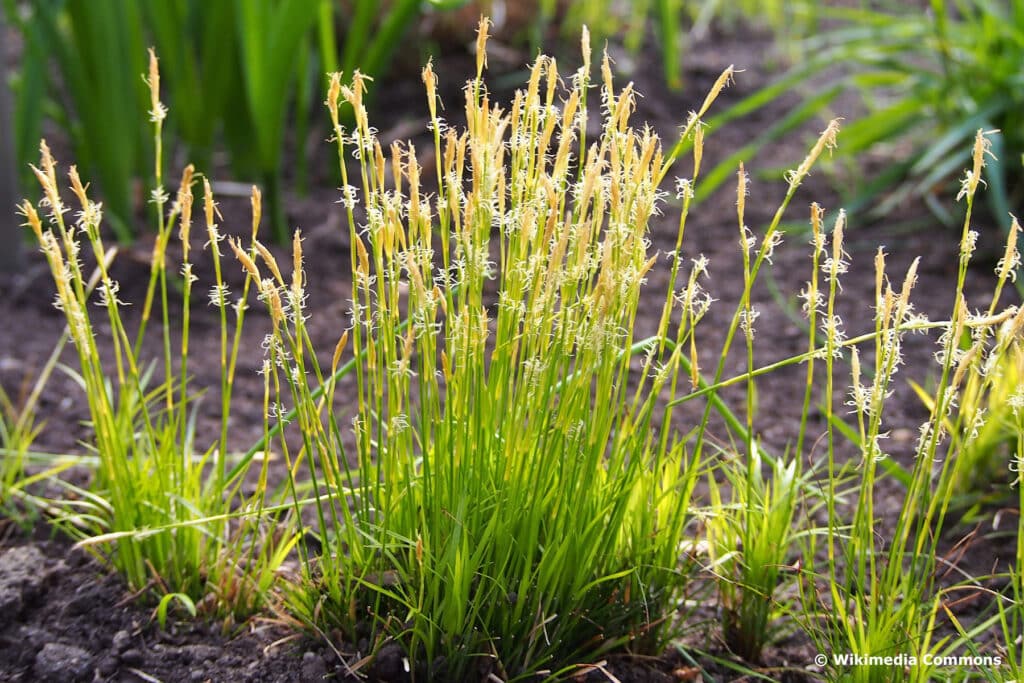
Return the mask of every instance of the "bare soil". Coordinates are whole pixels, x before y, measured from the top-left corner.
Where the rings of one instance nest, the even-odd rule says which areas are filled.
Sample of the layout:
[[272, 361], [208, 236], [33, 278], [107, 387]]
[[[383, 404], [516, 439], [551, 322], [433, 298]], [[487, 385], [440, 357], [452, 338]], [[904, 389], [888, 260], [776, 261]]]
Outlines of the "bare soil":
[[[132, 598], [122, 581], [60, 537], [49, 537], [44, 524], [26, 532], [7, 519], [0, 524], [0, 681], [290, 681], [347, 680], [346, 665], [324, 641], [297, 635], [269, 620], [255, 619], [226, 632], [221, 626], [180, 620], [159, 629], [149, 609]], [[921, 257], [916, 306], [936, 319], [948, 316], [956, 268], [956, 236], [941, 226], [905, 230], [914, 221], [930, 223], [925, 207], [908, 206], [882, 223], [851, 215], [847, 243], [853, 265], [845, 279], [841, 313], [847, 331], [873, 329], [873, 256], [878, 245], [885, 245], [892, 279], [898, 283], [914, 257]], [[642, 94], [635, 120], [649, 122], [670, 145], [689, 111], [697, 108], [714, 80], [731, 63], [744, 70], [716, 107], [719, 111], [763, 85], [783, 67], [768, 37], [744, 28], [733, 35], [710, 34], [685, 52], [685, 91], [673, 94], [662, 87], [657, 53], [618, 57], [620, 83], [632, 78]], [[345, 326], [350, 287], [348, 238], [329, 167], [335, 157], [327, 143], [316, 139], [292, 146], [310, 159], [313, 186], [307, 197], [288, 198], [289, 223], [306, 234], [310, 327], [315, 340], [328, 355]], [[817, 170], [801, 189], [785, 221], [798, 228], [776, 254], [770, 277], [783, 297], [776, 299], [765, 282], [756, 289], [758, 363], [768, 363], [806, 350], [806, 336], [794, 298], [810, 275], [810, 252], [799, 226], [806, 226], [812, 200], [826, 207], [830, 224], [839, 208], [834, 179]], [[33, 252], [21, 272], [0, 281], [0, 382], [14, 396], [40, 369], [64, 326], [63, 315], [52, 307], [52, 287], [43, 257]], [[742, 287], [734, 190], [725, 187], [691, 213], [684, 250], [691, 258], [703, 253], [711, 260], [709, 288], [718, 301], [698, 330], [705, 367], [712, 367]], [[753, 181], [745, 221], [757, 233], [767, 225], [785, 191], [779, 169], [796, 167], [825, 123], [819, 121], [745, 161]], [[376, 84], [376, 121], [384, 143], [413, 136], [419, 150], [431, 149], [426, 133], [427, 112], [417, 71], [408, 70]], [[905, 381], [932, 378], [934, 339], [916, 337], [907, 345], [907, 361], [888, 414], [890, 456], [908, 465], [924, 410]], [[63, 373], [56, 373], [42, 395], [40, 415], [47, 423], [35, 446], [45, 452], [81, 452], [80, 440], [89, 438], [87, 405], [77, 385]], [[767, 377], [760, 386], [756, 425], [766, 446], [781, 454], [798, 432], [805, 369], [800, 366]], [[254, 305], [242, 349], [237, 397], [232, 409], [231, 446], [242, 450], [261, 436], [261, 382], [255, 372], [263, 358], [260, 342], [269, 325], [261, 310]], [[688, 660], [674, 648], [659, 659], [614, 657], [606, 667], [619, 681], [699, 681], [694, 664], [705, 667], [705, 680], [740, 680], [708, 656]], [[957, 528], [948, 534], [949, 548], [973, 529], [970, 551], [951, 557], [961, 570], [976, 577], [1006, 568], [1016, 539], [993, 533], [990, 517], [975, 528]], [[811, 660], [816, 650], [791, 624], [768, 650], [758, 669], [774, 680], [816, 680]], [[705, 169], [747, 143], [794, 105], [795, 95], [708, 134]], [[194, 354], [190, 367], [195, 388], [218, 386], [215, 309], [197, 304], [192, 309]], [[125, 301], [139, 301], [146, 284], [150, 242], [145, 237], [120, 255], [115, 268]], [[442, 80], [449, 118], [455, 123], [471, 61], [464, 51], [453, 50], [434, 64]], [[491, 58], [495, 99], [508, 98], [508, 84], [520, 84], [528, 54], [510, 48]], [[689, 629], [686, 645], [728, 658], [718, 630], [714, 603], [707, 604], [708, 622]], [[400, 652], [386, 648], [360, 673], [380, 682], [406, 680]], [[638, 336], [654, 333], [668, 273], [657, 269], [649, 275], [650, 303], [639, 323]], [[674, 247], [678, 209], [671, 205], [651, 228], [652, 249], [667, 251]], [[248, 199], [221, 195], [220, 204], [229, 231], [248, 233]], [[893, 521], [903, 500], [901, 487], [884, 480], [878, 498], [880, 519]], [[990, 267], [977, 267], [971, 276], [971, 304], [981, 306], [993, 280]], [[215, 435], [219, 419], [212, 401], [201, 411], [200, 434]], [[979, 219], [982, 237], [997, 243], [1003, 232]], [[743, 357], [728, 358], [727, 374], [744, 371]], [[853, 118], [858, 110], [853, 99], [840, 103], [841, 114]], [[982, 598], [960, 609], [968, 616], [985, 605]], [[596, 669], [580, 679], [612, 680]], [[366, 643], [342, 644], [366, 655]], [[820, 447], [810, 454], [808, 466], [823, 456]], [[820, 415], [812, 417], [812, 431], [822, 430]], [[679, 175], [689, 175], [689, 161], [682, 160]], [[741, 407], [742, 393], [725, 395]], [[683, 410], [680, 426], [694, 415]]]

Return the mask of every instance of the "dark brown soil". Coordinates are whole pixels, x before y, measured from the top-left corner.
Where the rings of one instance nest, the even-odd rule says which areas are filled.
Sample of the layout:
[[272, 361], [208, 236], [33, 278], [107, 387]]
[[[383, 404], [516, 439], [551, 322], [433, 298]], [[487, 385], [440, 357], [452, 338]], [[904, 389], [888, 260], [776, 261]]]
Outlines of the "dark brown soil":
[[[299, 637], [271, 621], [254, 620], [226, 633], [217, 625], [180, 621], [159, 629], [150, 611], [134, 602], [122, 582], [64, 540], [45, 538], [42, 525], [28, 534], [0, 520], [0, 681], [288, 681], [345, 680], [345, 664], [321, 641]], [[956, 236], [940, 227], [906, 231], [900, 221], [929, 220], [924, 207], [906, 207], [899, 217], [875, 225], [852, 215], [847, 243], [854, 265], [845, 279], [841, 315], [850, 332], [873, 329], [873, 255], [878, 244], [885, 245], [892, 279], [898, 282], [915, 255], [921, 257], [917, 307], [937, 319], [948, 316], [956, 265]], [[636, 120], [650, 122], [669, 142], [725, 66], [746, 69], [722, 98], [718, 111], [756, 89], [781, 68], [766, 36], [744, 29], [735, 35], [710, 35], [687, 51], [685, 92], [674, 94], [661, 87], [656, 53], [618, 59], [619, 80], [634, 79], [642, 95]], [[348, 240], [328, 168], [334, 156], [326, 143], [308, 145], [314, 184], [309, 197], [292, 197], [288, 203], [289, 223], [305, 231], [312, 333], [320, 348], [329, 354], [346, 323]], [[43, 258], [34, 253], [20, 273], [0, 280], [0, 382], [14, 396], [41, 367], [64, 326], [63, 316], [52, 305], [52, 287]], [[742, 286], [733, 191], [726, 188], [702, 203], [691, 215], [684, 248], [690, 257], [703, 253], [711, 260], [709, 289], [718, 301], [698, 330], [706, 368], [712, 366]], [[824, 123], [819, 121], [745, 161], [753, 181], [745, 221], [756, 233], [767, 224], [785, 191], [779, 173], [762, 173], [797, 166]], [[742, 680], [712, 657], [669, 652], [657, 660], [623, 657], [607, 662], [614, 679], [595, 669], [580, 676], [586, 680], [655, 681]], [[891, 455], [906, 465], [925, 412], [905, 381], [929, 379], [934, 338], [915, 337], [905, 350], [907, 361], [888, 415]], [[255, 306], [249, 319], [239, 370], [237, 399], [232, 408], [231, 446], [242, 450], [261, 436], [261, 380], [254, 374], [263, 357], [260, 345], [268, 321]], [[40, 414], [47, 424], [36, 444], [37, 451], [80, 452], [88, 411], [79, 389], [65, 374], [56, 373], [42, 395]], [[805, 369], [800, 366], [767, 377], [759, 387], [758, 428], [767, 447], [781, 453], [797, 433]], [[423, 150], [427, 112], [417, 72], [410, 72], [375, 84], [382, 142], [418, 135]], [[806, 349], [806, 331], [763, 283], [757, 288], [759, 364], [787, 357]], [[759, 670], [773, 680], [813, 680], [813, 647], [792, 624], [769, 649]], [[705, 168], [751, 140], [793, 105], [793, 97], [721, 129], [709, 131]], [[214, 309], [197, 305], [193, 310], [193, 386], [216, 386], [218, 378]], [[771, 276], [790, 309], [811, 270], [806, 235], [793, 235], [777, 254]], [[987, 575], [1012, 557], [1013, 537], [992, 537], [991, 521], [983, 524], [959, 568], [971, 575]], [[830, 224], [838, 203], [827, 174], [818, 170], [804, 185], [785, 220], [795, 226], [805, 226], [812, 200], [828, 208]], [[150, 245], [145, 239], [119, 256], [116, 273], [125, 300], [137, 301], [145, 286]], [[451, 120], [460, 109], [459, 86], [470, 75], [470, 59], [457, 51], [437, 63]], [[690, 647], [727, 659], [709, 602], [707, 626], [693, 628], [685, 641]], [[363, 673], [383, 682], [406, 679], [400, 653], [386, 648]], [[652, 300], [636, 332], [642, 337], [655, 331], [667, 272], [655, 270], [649, 277]], [[509, 48], [503, 65], [492, 55], [491, 68], [512, 73], [490, 80], [499, 97], [508, 92], [493, 84], [519, 84], [527, 55]], [[228, 229], [243, 235], [248, 231], [248, 199], [221, 196], [220, 203]], [[667, 251], [674, 247], [677, 210], [671, 207], [651, 233], [653, 249]], [[884, 481], [878, 499], [880, 519], [894, 519], [902, 500], [902, 488]], [[971, 303], [980, 307], [993, 281], [987, 266], [972, 274]], [[215, 435], [219, 418], [212, 404], [200, 416], [200, 435]], [[727, 375], [743, 371], [745, 360], [729, 357]], [[979, 224], [985, 239], [999, 240], [1001, 230]], [[857, 115], [852, 99], [842, 112], [846, 117]], [[950, 548], [967, 529], [950, 534]], [[680, 175], [688, 175], [689, 160], [682, 161]], [[742, 393], [726, 394], [741, 406]]]

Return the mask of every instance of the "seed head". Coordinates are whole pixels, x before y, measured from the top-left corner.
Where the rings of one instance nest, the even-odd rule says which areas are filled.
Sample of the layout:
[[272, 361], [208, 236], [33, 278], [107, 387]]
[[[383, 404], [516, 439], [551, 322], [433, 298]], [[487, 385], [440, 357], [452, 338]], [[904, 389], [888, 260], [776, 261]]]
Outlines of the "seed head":
[[1012, 282], [1016, 282], [1018, 271], [1021, 265], [1021, 255], [1017, 247], [1020, 226], [1016, 217], [1011, 214], [1012, 223], [1009, 232], [1003, 257], [999, 261], [996, 267], [996, 273], [1001, 283], [1008, 278]]
[[261, 282], [260, 274], [256, 265], [246, 252], [242, 249], [240, 245], [237, 241], [232, 239], [229, 243], [236, 257], [243, 267], [253, 279], [257, 283]]
[[302, 300], [303, 280], [303, 275], [302, 264], [303, 258], [301, 234], [301, 230], [295, 230], [293, 238], [293, 269], [291, 286], [294, 300], [297, 303]]
[[149, 75], [144, 80], [150, 89], [151, 108], [149, 112], [150, 120], [155, 123], [161, 123], [166, 118], [167, 110], [160, 101], [160, 81], [158, 64], [158, 60], [154, 51], [152, 47], [149, 50]]
[[251, 195], [252, 219], [252, 240], [256, 240], [257, 235], [262, 213], [262, 197], [260, 189], [253, 184]]
[[265, 263], [270, 269], [278, 284], [284, 285], [285, 283], [284, 279], [273, 255], [267, 248], [258, 241], [254, 241], [253, 246], [260, 255]]
[[487, 66], [486, 47], [490, 23], [489, 19], [481, 15], [478, 24], [476, 47], [476, 52], [477, 80], [481, 79], [484, 68]]

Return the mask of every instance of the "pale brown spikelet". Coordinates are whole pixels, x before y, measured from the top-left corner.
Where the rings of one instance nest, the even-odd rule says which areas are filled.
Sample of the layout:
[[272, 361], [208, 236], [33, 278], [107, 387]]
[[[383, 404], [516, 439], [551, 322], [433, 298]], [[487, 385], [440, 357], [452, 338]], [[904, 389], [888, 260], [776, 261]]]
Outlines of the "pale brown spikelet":
[[1021, 264], [1021, 257], [1017, 247], [1020, 230], [1020, 226], [1017, 217], [1011, 214], [1012, 222], [1008, 233], [1005, 250], [1003, 256], [998, 262], [996, 272], [1000, 281], [1004, 281], [1008, 278], [1015, 283], [1017, 276], [1017, 271]]
[[482, 76], [483, 71], [487, 66], [486, 46], [490, 24], [490, 20], [481, 14], [478, 25], [476, 44], [476, 62], [477, 72], [476, 77], [478, 81]]
[[386, 169], [384, 156], [381, 144], [375, 139], [373, 142], [374, 160], [374, 164], [373, 168], [376, 176], [377, 187], [382, 188], [384, 187], [385, 179], [385, 169]]
[[590, 33], [588, 28], [585, 24], [581, 31], [581, 51], [583, 63], [583, 73], [589, 73], [591, 66], [591, 48]]
[[642, 278], [648, 273], [658, 260], [658, 256], [659, 255], [655, 254], [643, 264], [637, 276], [638, 278]]
[[192, 185], [194, 181], [195, 172], [195, 168], [193, 164], [188, 164], [183, 170], [177, 197], [179, 202], [185, 194], [192, 194]]
[[814, 201], [811, 206], [810, 217], [812, 228], [812, 243], [816, 252], [820, 252], [824, 245], [824, 234], [822, 228], [822, 224], [825, 212], [824, 208]]
[[279, 292], [276, 287], [262, 287], [261, 290], [265, 297], [271, 314], [271, 318], [275, 328], [285, 321], [284, 313]]
[[959, 387], [964, 377], [978, 356], [982, 347], [981, 343], [975, 343], [963, 354], [958, 363], [956, 368], [950, 385], [954, 390]]
[[212, 189], [208, 178], [204, 177], [203, 179], [204, 191], [204, 207], [205, 221], [208, 228], [216, 225], [215, 220], [215, 206]]
[[879, 246], [874, 259], [875, 269], [875, 296], [876, 306], [878, 306], [882, 299], [882, 295], [885, 279], [885, 253], [883, 247]]
[[920, 257], [916, 257], [912, 262], [905, 277], [899, 299], [899, 305], [898, 309], [901, 316], [910, 310], [910, 298], [912, 290], [917, 282], [917, 272], [920, 262]]
[[280, 285], [284, 285], [285, 281], [283, 277], [276, 261], [272, 254], [263, 244], [258, 241], [253, 241], [253, 246], [260, 255], [267, 266], [271, 271], [275, 279]]
[[[577, 111], [580, 103], [580, 91], [575, 89], [570, 92], [569, 97], [563, 106], [562, 127], [563, 131], [568, 131], [572, 129]], [[563, 132], [564, 139], [569, 139], [571, 136]]]
[[856, 345], [851, 348], [851, 376], [853, 387], [859, 387], [861, 378], [861, 369], [860, 354]]
[[302, 266], [303, 260], [303, 256], [301, 230], [296, 229], [293, 236], [293, 264], [292, 281], [291, 285], [294, 298], [297, 304], [301, 297], [303, 286], [303, 270]]
[[433, 288], [433, 293], [434, 297], [439, 303], [443, 314], [447, 315], [447, 301], [439, 287], [436, 284]]
[[712, 87], [709, 91], [696, 115], [697, 120], [703, 117], [713, 103], [721, 93], [733, 80], [735, 73], [734, 65], [729, 65], [720, 75]]
[[788, 173], [787, 178], [791, 193], [801, 183], [825, 149], [834, 150], [837, 144], [837, 136], [840, 129], [840, 118], [835, 118], [830, 121], [825, 129], [820, 135], [815, 144], [798, 168]]
[[601, 71], [604, 88], [607, 93], [609, 105], [614, 105], [614, 89], [613, 76], [610, 62], [610, 58], [606, 50], [605, 50], [602, 61]]
[[1023, 333], [1024, 335], [1024, 306], [1020, 306], [1016, 311], [1010, 326], [1009, 334], [1014, 338], [1020, 338]]
[[349, 335], [349, 331], [345, 330], [341, 336], [335, 348], [332, 359], [332, 374], [336, 373], [341, 358], [348, 343]]
[[846, 219], [846, 211], [840, 210], [834, 225], [832, 237], [832, 248], [833, 270], [835, 274], [839, 274], [840, 265], [844, 259], [844, 243]]
[[86, 188], [82, 183], [76, 165], [72, 165], [69, 169], [68, 174], [72, 190], [79, 202], [82, 209], [86, 210], [90, 203], [87, 195]]
[[999, 131], [986, 131], [978, 129], [973, 147], [972, 162], [972, 174], [970, 182], [970, 194], [973, 195], [981, 178], [981, 172], [985, 165], [985, 155], [991, 156], [994, 160], [996, 158], [991, 149], [991, 142], [987, 136], [992, 133], [996, 133]]
[[545, 102], [549, 106], [553, 104], [555, 95], [559, 82], [559, 77], [556, 60], [553, 58], [549, 58], [547, 70], [547, 89]]
[[629, 127], [628, 120], [635, 107], [635, 93], [633, 83], [628, 83], [623, 89], [616, 101], [615, 110], [613, 114], [613, 119], [619, 132], [625, 133]]
[[[693, 178], [696, 179], [699, 174], [702, 160], [705, 135], [704, 126], [700, 121], [697, 121], [694, 131], [694, 142], [693, 151], [694, 165]], [[672, 162], [670, 157], [669, 163]]]
[[260, 274], [256, 265], [246, 252], [243, 250], [237, 240], [231, 239], [229, 243], [236, 257], [243, 267], [253, 279], [258, 284], [261, 280]]
[[745, 204], [748, 191], [748, 180], [744, 164], [740, 162], [737, 174], [737, 213], [742, 227], [743, 220], [745, 215]]
[[19, 211], [26, 219], [26, 223], [23, 224], [31, 229], [40, 242], [42, 239], [42, 224], [38, 214], [34, 206], [28, 200], [24, 200], [19, 206]]
[[432, 59], [431, 57], [422, 71], [422, 79], [426, 90], [430, 115], [432, 120], [437, 119], [437, 100], [436, 91], [437, 79], [432, 67]]
[[394, 192], [396, 196], [401, 196], [403, 189], [403, 176], [401, 158], [401, 142], [396, 140], [391, 145], [390, 150], [391, 172], [394, 184]]
[[969, 309], [963, 294], [961, 293], [958, 298], [954, 312], [954, 323], [950, 340], [951, 347], [955, 349], [958, 342], [962, 337], [965, 328], [970, 316]]
[[151, 108], [149, 113], [152, 121], [156, 123], [161, 123], [166, 116], [166, 110], [160, 99], [160, 80], [158, 62], [156, 54], [153, 48], [148, 48], [149, 60], [148, 78], [146, 80], [150, 92]]
[[40, 165], [48, 180], [49, 184], [55, 188], [57, 187], [56, 172], [56, 163], [48, 146], [44, 138], [40, 142]]
[[415, 226], [418, 224], [420, 216], [420, 170], [416, 152], [415, 146], [410, 143], [408, 147], [406, 156], [407, 160], [406, 166], [409, 183], [409, 226]]
[[369, 260], [366, 248], [358, 234], [354, 235], [357, 254], [357, 271], [362, 277], [363, 275], [364, 283], [370, 271]]
[[44, 139], [40, 143], [40, 167], [29, 165], [43, 190], [52, 212], [56, 216], [64, 211], [56, 179], [56, 163]]
[[258, 230], [262, 215], [262, 195], [260, 190], [257, 186], [253, 185], [250, 199], [252, 211], [252, 224], [251, 228], [252, 234], [251, 236], [252, 240], [256, 240]]
[[329, 77], [329, 82], [327, 98], [325, 104], [329, 111], [333, 127], [337, 130], [340, 125], [340, 119], [338, 107], [342, 87], [341, 83], [342, 73], [338, 72], [332, 72]]
[[191, 187], [194, 173], [194, 166], [190, 164], [184, 169], [177, 197], [177, 204], [180, 211], [180, 219], [179, 238], [182, 244], [183, 252], [183, 259], [186, 263], [189, 259], [190, 241], [190, 230], [192, 218], [193, 196]]

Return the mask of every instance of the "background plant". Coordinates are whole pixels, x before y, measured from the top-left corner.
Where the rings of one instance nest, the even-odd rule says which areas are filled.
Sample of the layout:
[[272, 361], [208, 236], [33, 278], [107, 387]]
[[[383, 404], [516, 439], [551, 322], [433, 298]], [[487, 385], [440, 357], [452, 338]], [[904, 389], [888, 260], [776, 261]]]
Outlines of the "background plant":
[[[1019, 67], [1024, 55], [1024, 4], [1017, 0], [1005, 3], [970, 0], [959, 2], [931, 0], [928, 12], [895, 6], [823, 9], [823, 16], [839, 21], [837, 27], [808, 37], [800, 47], [811, 65], [808, 77], [841, 64], [846, 82], [861, 95], [869, 111], [845, 128], [841, 155], [852, 160], [870, 152], [890, 157], [886, 164], [857, 185], [856, 194], [845, 202], [851, 212], [873, 206], [876, 213], [887, 213], [912, 198], [924, 200], [945, 223], [954, 226], [958, 218], [938, 199], [956, 187], [956, 175], [963, 164], [961, 154], [979, 128], [1002, 131], [1002, 135], [992, 138], [993, 158], [989, 159], [987, 200], [994, 216], [1001, 220], [1021, 197], [1021, 155], [1024, 151], [1024, 137], [1021, 133], [1022, 75]], [[904, 145], [908, 148], [896, 156], [892, 150]]]
[[[137, 75], [145, 70], [145, 48], [153, 43], [163, 57], [169, 102], [179, 114], [169, 132], [175, 157], [190, 158], [207, 167], [214, 151], [227, 148], [235, 175], [262, 183], [276, 240], [288, 240], [282, 196], [284, 182], [303, 189], [308, 172], [304, 154], [296, 154], [291, 177], [285, 177], [283, 155], [287, 141], [301, 151], [308, 132], [312, 105], [324, 85], [321, 74], [341, 68], [381, 76], [405, 33], [424, 10], [443, 11], [465, 4], [454, 0], [402, 0], [382, 6], [374, 0], [359, 0], [348, 5], [351, 15], [337, 16], [331, 1], [218, 2], [212, 5], [196, 0], [159, 0], [155, 2], [40, 0], [24, 4], [5, 0], [6, 13], [25, 40], [15, 115], [17, 137], [16, 152], [22, 168], [29, 162], [44, 119], [50, 117], [68, 132], [80, 162], [103, 186], [107, 218], [121, 241], [135, 235], [135, 218], [147, 193], [139, 188], [152, 166], [151, 146], [144, 134], [148, 94]], [[51, 79], [51, 64], [57, 67]]]

